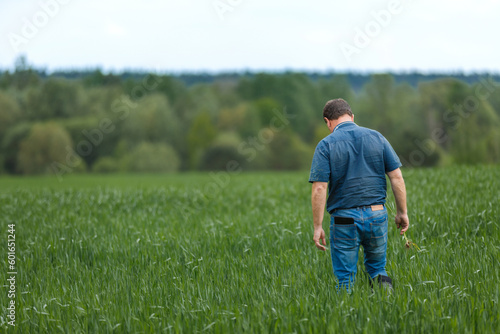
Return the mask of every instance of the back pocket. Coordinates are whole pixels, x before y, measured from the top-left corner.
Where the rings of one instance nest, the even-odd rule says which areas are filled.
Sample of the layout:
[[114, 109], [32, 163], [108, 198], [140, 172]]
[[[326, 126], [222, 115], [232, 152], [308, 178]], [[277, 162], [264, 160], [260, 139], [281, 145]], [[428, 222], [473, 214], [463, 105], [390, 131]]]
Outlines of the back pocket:
[[385, 245], [387, 241], [387, 233], [388, 228], [387, 224], [388, 216], [387, 214], [383, 214], [371, 219], [370, 226], [371, 230], [370, 247], [377, 247]]
[[339, 249], [348, 249], [356, 247], [356, 226], [354, 223], [354, 219], [349, 217], [334, 217], [334, 224], [332, 224], [331, 238], [333, 241], [333, 247]]

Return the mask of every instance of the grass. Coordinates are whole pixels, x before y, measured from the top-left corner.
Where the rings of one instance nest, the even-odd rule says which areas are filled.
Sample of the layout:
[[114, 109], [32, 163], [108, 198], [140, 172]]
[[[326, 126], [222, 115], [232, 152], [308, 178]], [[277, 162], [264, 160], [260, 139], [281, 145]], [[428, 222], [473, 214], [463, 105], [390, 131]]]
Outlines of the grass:
[[[307, 173], [219, 174], [72, 176], [60, 183], [54, 178], [0, 178], [0, 200], [3, 243], [0, 272], [7, 273], [7, 224], [16, 223], [17, 287], [17, 327], [7, 326], [7, 282], [0, 296], [1, 330], [20, 333], [120, 333], [124, 332], [221, 333], [255, 332], [304, 333], [342, 332], [391, 333], [494, 333], [500, 328], [499, 285], [499, 267], [500, 167], [491, 166], [405, 171], [411, 224], [408, 235], [422, 250], [406, 249], [390, 217], [387, 270], [395, 282], [394, 295], [387, 297], [380, 291], [371, 292], [361, 264], [353, 294], [336, 293], [329, 253], [318, 252], [312, 241], [312, 223], [310, 209], [310, 187]], [[328, 231], [328, 221], [325, 217], [324, 228]]]

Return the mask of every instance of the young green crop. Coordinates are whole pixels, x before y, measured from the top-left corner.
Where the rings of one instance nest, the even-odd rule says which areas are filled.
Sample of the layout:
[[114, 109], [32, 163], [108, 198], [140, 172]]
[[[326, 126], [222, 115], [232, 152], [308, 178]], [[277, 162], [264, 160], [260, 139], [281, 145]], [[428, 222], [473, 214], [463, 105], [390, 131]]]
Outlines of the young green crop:
[[[0, 198], [2, 238], [0, 269], [2, 273], [4, 290], [0, 295], [0, 325], [3, 331], [22, 333], [123, 333], [195, 333], [260, 333], [389, 332], [424, 333], [494, 333], [500, 328], [499, 285], [500, 232], [498, 224], [500, 196], [500, 168], [495, 166], [404, 170], [408, 193], [408, 207], [411, 226], [408, 233], [421, 248], [418, 252], [406, 251], [390, 216], [387, 269], [394, 282], [394, 293], [388, 297], [376, 290], [372, 292], [360, 258], [357, 278], [352, 294], [336, 293], [329, 252], [318, 252], [313, 243], [308, 172], [247, 174], [232, 175], [214, 182], [214, 174], [187, 174], [152, 176], [72, 176], [59, 183], [53, 178], [0, 178]], [[16, 328], [7, 326], [7, 226], [16, 223], [17, 263]], [[328, 230], [328, 216], [323, 225]]]

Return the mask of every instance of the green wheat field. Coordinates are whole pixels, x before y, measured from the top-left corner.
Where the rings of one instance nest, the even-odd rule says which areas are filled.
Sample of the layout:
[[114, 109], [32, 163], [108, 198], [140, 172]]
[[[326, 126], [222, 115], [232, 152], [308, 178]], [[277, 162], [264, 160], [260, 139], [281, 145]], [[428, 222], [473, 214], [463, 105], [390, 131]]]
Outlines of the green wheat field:
[[[360, 258], [357, 280], [352, 294], [336, 293], [329, 252], [318, 252], [312, 241], [312, 222], [310, 204], [310, 186], [307, 172], [279, 173], [206, 174], [82, 176], [67, 176], [60, 182], [54, 177], [0, 178], [1, 255], [2, 289], [0, 296], [0, 332], [37, 333], [412, 333], [498, 333], [500, 326], [500, 228], [500, 166], [405, 170], [411, 227], [407, 234], [421, 249], [407, 249], [390, 216], [387, 269], [395, 284], [394, 292], [389, 296], [376, 288], [372, 293]], [[7, 232], [9, 224], [15, 224], [16, 255], [15, 328], [8, 324], [8, 291]], [[328, 235], [329, 217], [325, 217], [324, 228]], [[389, 196], [388, 207], [394, 208], [393, 198]]]

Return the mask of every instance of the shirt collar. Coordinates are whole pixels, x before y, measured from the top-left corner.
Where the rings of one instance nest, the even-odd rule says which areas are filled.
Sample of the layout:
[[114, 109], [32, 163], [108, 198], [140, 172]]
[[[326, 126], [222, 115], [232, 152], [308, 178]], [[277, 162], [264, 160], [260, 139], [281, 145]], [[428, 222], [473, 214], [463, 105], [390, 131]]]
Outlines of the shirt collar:
[[343, 122], [337, 125], [332, 132], [332, 133], [336, 131], [340, 126], [343, 126], [347, 124], [351, 124], [356, 125], [353, 121], [347, 121]]

